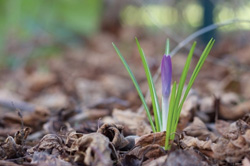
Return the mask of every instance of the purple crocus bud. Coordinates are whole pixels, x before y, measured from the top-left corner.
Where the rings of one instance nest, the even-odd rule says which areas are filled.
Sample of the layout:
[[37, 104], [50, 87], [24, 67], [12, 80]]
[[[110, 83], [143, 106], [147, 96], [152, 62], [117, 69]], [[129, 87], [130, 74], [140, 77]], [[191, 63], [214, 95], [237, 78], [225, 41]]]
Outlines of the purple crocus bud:
[[170, 55], [164, 55], [162, 59], [161, 68], [161, 72], [162, 88], [162, 93], [163, 97], [164, 97], [168, 98], [170, 94], [171, 81], [172, 77], [172, 64]]

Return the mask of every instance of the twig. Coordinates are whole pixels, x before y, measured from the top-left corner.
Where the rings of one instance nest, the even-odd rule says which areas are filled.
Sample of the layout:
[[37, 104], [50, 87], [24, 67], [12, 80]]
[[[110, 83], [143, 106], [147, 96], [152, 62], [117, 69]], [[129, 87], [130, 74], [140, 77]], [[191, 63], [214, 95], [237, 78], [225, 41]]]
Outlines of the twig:
[[[186, 47], [187, 44], [191, 41], [197, 37], [210, 31], [218, 28], [232, 24], [233, 24], [241, 22], [245, 22], [250, 23], [250, 20], [235, 19], [231, 19], [220, 23], [210, 25], [201, 29], [190, 35], [176, 46], [170, 54], [172, 58], [181, 48]], [[154, 82], [156, 82], [158, 80], [160, 73], [160, 68], [159, 66], [156, 73], [153, 77]], [[223, 66], [228, 67], [228, 64], [225, 63], [220, 60], [215, 60], [217, 61], [216, 64], [219, 64]], [[144, 108], [142, 104], [138, 110], [138, 114], [140, 114], [142, 113]], [[145, 100], [148, 101], [150, 96], [149, 90], [148, 89], [146, 96], [145, 95]], [[206, 60], [214, 63], [215, 61], [213, 57], [213, 60], [210, 56], [210, 58], [206, 58], [208, 59]], [[194, 52], [197, 53], [197, 52], [198, 51]]]

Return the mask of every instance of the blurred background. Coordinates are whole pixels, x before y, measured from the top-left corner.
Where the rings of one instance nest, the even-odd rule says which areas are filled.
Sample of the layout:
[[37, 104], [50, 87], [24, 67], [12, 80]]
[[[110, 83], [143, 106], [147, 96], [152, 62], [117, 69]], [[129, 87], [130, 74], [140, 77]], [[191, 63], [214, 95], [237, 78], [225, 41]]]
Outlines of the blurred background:
[[165, 41], [169, 37], [172, 50], [189, 36], [208, 26], [212, 28], [206, 33], [201, 30], [201, 34], [196, 36], [174, 55], [174, 78], [179, 78], [190, 46], [193, 41], [198, 41], [195, 61], [211, 37], [216, 38], [216, 43], [206, 65], [198, 78], [196, 87], [210, 95], [216, 92], [227, 91], [238, 93], [245, 98], [250, 98], [250, 88], [247, 84], [249, 79], [250, 49], [250, 1], [246, 0], [237, 1], [229, 0], [225, 1], [207, 0], [171, 0], [167, 1], [159, 0], [128, 0], [124, 1], [110, 0], [92, 0], [76, 1], [64, 0], [47, 2], [39, 0], [2, 0], [1, 4], [0, 39], [0, 101], [26, 101], [34, 104], [43, 105], [50, 108], [61, 108], [65, 106], [73, 99], [83, 105], [92, 105], [104, 98], [115, 97], [123, 99], [136, 108], [141, 104], [134, 90], [133, 85], [112, 46], [112, 41], [118, 46], [130, 65], [142, 87], [144, 94], [147, 90], [144, 73], [133, 37], [137, 36], [147, 56], [153, 74], [157, 72], [165, 47]]
[[[132, 29], [140, 29], [146, 31], [142, 36], [151, 35], [158, 35], [168, 37], [172, 40], [174, 45], [183, 40], [189, 35], [201, 28], [217, 23], [222, 23], [230, 19], [237, 19], [246, 20], [250, 18], [250, 2], [246, 0], [237, 1], [192, 0], [187, 2], [183, 0], [173, 0], [167, 1], [159, 0], [155, 1], [149, 0], [145, 1], [135, 0], [128, 0], [124, 2], [118, 2], [114, 0], [95, 0], [73, 1], [65, 0], [48, 3], [43, 1], [23, 0], [7, 0], [1, 2], [0, 42], [1, 56], [1, 67], [6, 67], [17, 68], [28, 63], [32, 59], [47, 59], [56, 54], [63, 56], [62, 50], [68, 47], [86, 47], [86, 42], [98, 34], [103, 33], [109, 33], [118, 38], [123, 35], [122, 30], [127, 28]], [[216, 38], [223, 34], [229, 35], [235, 32], [239, 33], [250, 30], [249, 22], [238, 22], [209, 32], [201, 36], [201, 39], [206, 42], [212, 37]], [[135, 35], [139, 36], [140, 30], [128, 37], [134, 38]]]

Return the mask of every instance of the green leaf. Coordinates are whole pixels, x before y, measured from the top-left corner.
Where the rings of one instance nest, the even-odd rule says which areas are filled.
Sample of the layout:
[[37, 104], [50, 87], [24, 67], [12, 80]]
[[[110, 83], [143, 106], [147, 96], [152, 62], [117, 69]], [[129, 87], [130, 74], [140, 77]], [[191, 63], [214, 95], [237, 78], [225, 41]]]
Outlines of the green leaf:
[[[179, 106], [180, 100], [182, 95], [184, 84], [185, 84], [187, 75], [190, 65], [193, 55], [194, 49], [195, 51], [196, 42], [194, 42], [190, 50], [184, 67], [183, 70], [179, 83], [176, 97], [174, 105], [174, 117], [178, 116], [178, 112], [177, 109]], [[179, 118], [177, 118], [178, 119], [174, 119], [176, 120], [172, 122], [175, 123], [176, 123], [175, 121], [178, 121]], [[173, 139], [174, 139], [174, 135], [170, 138]], [[175, 125], [171, 126], [174, 127], [174, 126]], [[170, 129], [173, 130], [175, 129]]]
[[113, 42], [112, 44], [120, 58], [127, 71], [128, 72], [130, 77], [133, 82], [139, 96], [143, 104], [144, 108], [146, 111], [147, 116], [149, 120], [151, 127], [154, 133], [155, 132], [156, 132], [155, 126], [152, 120], [150, 112], [143, 95], [141, 90], [131, 70], [126, 61], [122, 55], [119, 50]]
[[168, 117], [166, 134], [165, 145], [165, 150], [169, 150], [170, 148], [169, 142], [170, 140], [171, 134], [174, 134], [172, 133], [176, 131], [171, 130], [171, 129], [174, 124], [173, 121], [174, 123], [175, 119], [178, 119], [178, 117], [174, 117], [174, 106], [176, 95], [176, 82], [174, 82], [171, 93], [170, 102], [169, 109], [169, 113]]
[[148, 64], [144, 53], [137, 39], [138, 38], [135, 38], [137, 45], [142, 61], [144, 69], [147, 79], [149, 87], [152, 103], [153, 107], [154, 117], [155, 117], [156, 129], [158, 132], [161, 131], [162, 124], [161, 119], [161, 113], [158, 101], [158, 98], [156, 93], [154, 84], [150, 70], [148, 66]]
[[192, 86], [196, 78], [208, 55], [215, 41], [213, 38], [212, 38], [207, 45], [200, 58], [193, 72], [189, 82], [187, 86], [187, 88], [184, 95], [180, 105], [178, 109], [178, 113], [180, 113], [181, 109]]
[[[178, 108], [177, 107], [178, 116], [179, 118], [181, 110], [185, 101], [192, 86], [196, 78], [208, 55], [215, 41], [213, 38], [212, 38], [207, 45], [202, 54], [193, 72], [188, 84], [185, 92]], [[177, 124], [178, 124], [178, 120], [177, 120], [174, 125], [175, 125], [173, 129], [176, 130]]]

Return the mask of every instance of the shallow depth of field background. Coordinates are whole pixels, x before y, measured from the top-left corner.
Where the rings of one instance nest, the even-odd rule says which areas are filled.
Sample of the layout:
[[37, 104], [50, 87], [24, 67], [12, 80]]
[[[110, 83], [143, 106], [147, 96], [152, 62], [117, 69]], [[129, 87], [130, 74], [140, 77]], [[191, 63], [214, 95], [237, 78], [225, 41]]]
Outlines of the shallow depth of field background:
[[[230, 19], [240, 19], [245, 20], [250, 19], [250, 2], [246, 0], [238, 1], [192, 0], [193, 1], [177, 0], [165, 1], [159, 0], [155, 1], [149, 0], [145, 1], [137, 0], [122, 1], [108, 0], [97, 0], [71, 1], [67, 0], [47, 2], [43, 1], [23, 0], [6, 0], [1, 1], [0, 42], [0, 69], [4, 68], [17, 69], [35, 61], [48, 61], [55, 56], [63, 56], [66, 48], [82, 47], [81, 48], [87, 47], [87, 41], [101, 33], [109, 34], [122, 41], [121, 36], [123, 36], [122, 30], [127, 29], [136, 29], [136, 32], [131, 32], [128, 37], [133, 41], [134, 36], [154, 36], [169, 37], [173, 47], [183, 40], [189, 35], [203, 27], [215, 23], [220, 23]], [[212, 36], [220, 41], [222, 35], [230, 36], [234, 33], [238, 35], [250, 30], [250, 22], [232, 24], [205, 34], [197, 40], [207, 42]], [[112, 49], [111, 42], [109, 49]], [[130, 46], [135, 43], [129, 43]]]

